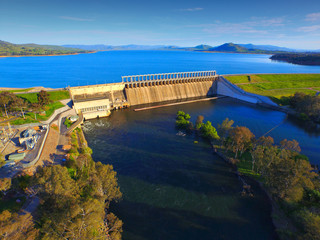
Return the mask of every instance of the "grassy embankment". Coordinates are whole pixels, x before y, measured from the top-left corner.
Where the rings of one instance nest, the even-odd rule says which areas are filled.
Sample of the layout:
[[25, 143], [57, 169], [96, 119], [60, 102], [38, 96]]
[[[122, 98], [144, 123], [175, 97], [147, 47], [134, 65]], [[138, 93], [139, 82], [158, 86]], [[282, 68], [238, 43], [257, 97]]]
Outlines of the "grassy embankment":
[[[275, 102], [281, 105], [288, 105], [287, 97], [292, 95], [297, 92], [301, 92], [314, 95], [318, 91], [320, 91], [320, 74], [260, 74], [262, 75], [256, 74], [258, 75], [243, 75], [225, 76], [229, 81], [237, 85], [244, 90], [253, 93], [266, 96], [270, 98]], [[250, 82], [248, 76], [250, 76], [251, 81]]]
[[[14, 125], [19, 125], [23, 124], [36, 122], [43, 121], [47, 120], [53, 113], [55, 110], [65, 106], [59, 101], [61, 100], [70, 98], [69, 93], [67, 90], [58, 90], [60, 91], [56, 91], [48, 92], [48, 93], [52, 102], [44, 107], [44, 112], [46, 113], [39, 113], [29, 112], [25, 114], [25, 119], [21, 117], [10, 122]], [[16, 95], [22, 98], [27, 102], [31, 104], [33, 103], [37, 103], [38, 102], [37, 95], [39, 93], [25, 93], [21, 94]]]

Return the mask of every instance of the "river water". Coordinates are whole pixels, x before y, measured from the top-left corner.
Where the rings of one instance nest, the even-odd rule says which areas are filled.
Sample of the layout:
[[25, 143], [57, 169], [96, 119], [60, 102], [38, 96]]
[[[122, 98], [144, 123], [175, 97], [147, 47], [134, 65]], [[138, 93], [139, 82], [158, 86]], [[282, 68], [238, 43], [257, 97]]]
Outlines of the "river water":
[[93, 158], [97, 161], [113, 165], [118, 174], [119, 182], [123, 196], [123, 200], [112, 206], [112, 210], [124, 221], [124, 239], [276, 239], [270, 216], [270, 206], [265, 196], [258, 187], [254, 189], [254, 198], [241, 196], [241, 184], [231, 167], [214, 154], [208, 143], [193, 135], [179, 136], [175, 127], [175, 114], [179, 109], [191, 114], [193, 123], [198, 115], [202, 115], [216, 126], [227, 117], [234, 120], [236, 125], [249, 127], [258, 138], [278, 124], [283, 123], [269, 134], [278, 142], [284, 138], [301, 140], [302, 152], [308, 155], [312, 161], [317, 162], [319, 158], [319, 152], [320, 140], [319, 135], [310, 133], [286, 117], [284, 113], [278, 112], [237, 101], [230, 98], [222, 99], [181, 105], [136, 112], [131, 109], [112, 112], [112, 117], [85, 122], [84, 131], [90, 147], [93, 149]]
[[254, 54], [212, 53], [191, 52], [181, 51], [112, 51], [108, 52], [100, 52], [92, 54], [85, 54], [61, 56], [37, 57], [24, 57], [0, 58], [0, 87], [29, 87], [40, 86], [58, 88], [62, 88], [68, 86], [75, 86], [93, 84], [99, 84], [117, 82], [121, 81], [121, 76], [127, 75], [138, 74], [159, 73], [189, 71], [193, 71], [216, 70], [218, 74], [255, 73], [320, 73], [320, 66], [304, 66], [272, 61], [269, 59], [270, 55]]

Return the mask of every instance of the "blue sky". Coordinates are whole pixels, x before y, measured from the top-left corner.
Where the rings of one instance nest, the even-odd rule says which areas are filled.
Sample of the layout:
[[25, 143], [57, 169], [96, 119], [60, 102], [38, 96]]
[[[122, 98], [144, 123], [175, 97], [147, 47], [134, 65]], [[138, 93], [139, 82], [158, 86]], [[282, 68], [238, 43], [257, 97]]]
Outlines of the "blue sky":
[[205, 0], [164, 0], [158, 1], [134, 0], [49, 0], [0, 0], [0, 39], [14, 43], [63, 44], [96, 44], [119, 45], [129, 44], [195, 46], [201, 44], [207, 44], [215, 46], [226, 42], [263, 44], [267, 44], [304, 49], [320, 49], [320, 0], [270, 0], [266, 1], [252, 0], [223, 0], [219, 1]]

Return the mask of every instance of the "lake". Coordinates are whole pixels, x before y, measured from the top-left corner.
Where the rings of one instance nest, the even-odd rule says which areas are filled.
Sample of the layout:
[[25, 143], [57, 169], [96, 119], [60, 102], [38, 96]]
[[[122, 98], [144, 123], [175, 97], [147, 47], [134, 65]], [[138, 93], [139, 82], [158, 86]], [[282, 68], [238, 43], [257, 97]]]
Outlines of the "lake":
[[86, 54], [59, 56], [41, 57], [22, 57], [0, 58], [0, 87], [17, 87], [21, 88], [26, 87], [42, 86], [46, 87], [59, 88], [92, 84], [99, 84], [117, 82], [121, 81], [121, 76], [127, 75], [159, 73], [173, 72], [194, 71], [216, 70], [218, 74], [259, 73], [320, 73], [320, 66], [304, 66], [272, 61], [269, 59], [270, 55], [252, 54], [214, 53], [209, 53], [177, 51], [107, 51], [90, 54]]

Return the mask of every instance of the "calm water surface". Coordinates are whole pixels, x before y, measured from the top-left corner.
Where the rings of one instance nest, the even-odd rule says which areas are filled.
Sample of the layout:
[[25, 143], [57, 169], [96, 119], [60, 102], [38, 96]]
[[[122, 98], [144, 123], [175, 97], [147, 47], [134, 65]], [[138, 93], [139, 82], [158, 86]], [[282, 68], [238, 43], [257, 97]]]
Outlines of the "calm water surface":
[[112, 51], [108, 52], [100, 52], [93, 54], [86, 54], [63, 56], [37, 57], [26, 57], [0, 58], [0, 87], [26, 87], [41, 86], [58, 88], [69, 86], [74, 86], [117, 82], [121, 81], [121, 76], [136, 74], [157, 73], [189, 71], [217, 70], [217, 74], [252, 73], [320, 73], [320, 66], [303, 66], [271, 61], [269, 55], [247, 54], [217, 53], [183, 52], [185, 51]]
[[[285, 122], [269, 134], [278, 142], [283, 138], [302, 140], [302, 151], [316, 162], [319, 155], [320, 138], [315, 134], [310, 134], [295, 123], [287, 120], [285, 114], [238, 102], [229, 98], [214, 101], [188, 104], [137, 112], [130, 109], [115, 112], [108, 118], [85, 122], [85, 134], [89, 144], [93, 149], [93, 156], [96, 161], [112, 164], [118, 173], [119, 183], [124, 196], [122, 201], [114, 206], [112, 210], [124, 221], [124, 239], [276, 239], [270, 217], [270, 206], [263, 193], [256, 187], [255, 192], [255, 198], [240, 197], [241, 185], [238, 179], [230, 167], [214, 154], [207, 143], [193, 135], [183, 137], [176, 135], [177, 131], [174, 126], [175, 122], [175, 115], [178, 110], [183, 110], [191, 114], [193, 122], [200, 113], [215, 126], [227, 117], [234, 120], [236, 125], [244, 125], [250, 127], [256, 136], [260, 136], [283, 121]], [[195, 144], [196, 139], [199, 143]]]

